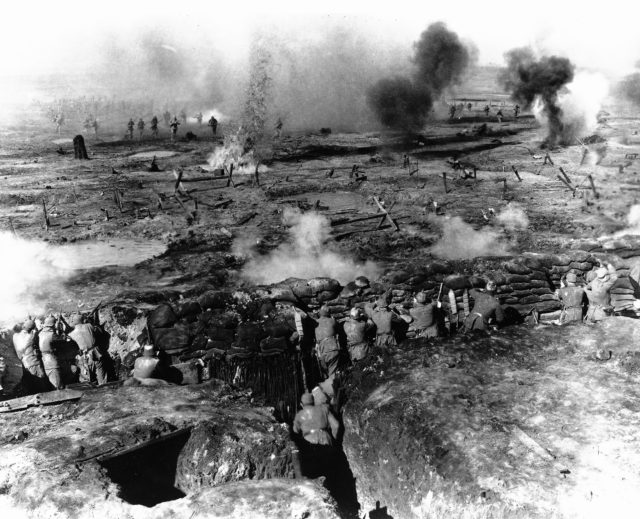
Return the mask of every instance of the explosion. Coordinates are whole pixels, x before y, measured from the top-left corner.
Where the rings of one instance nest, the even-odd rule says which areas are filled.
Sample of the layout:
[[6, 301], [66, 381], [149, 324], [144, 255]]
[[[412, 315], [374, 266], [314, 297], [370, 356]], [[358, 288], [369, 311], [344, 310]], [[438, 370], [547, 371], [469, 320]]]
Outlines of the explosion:
[[438, 22], [430, 25], [422, 34], [419, 41], [414, 44], [415, 53], [413, 59], [415, 69], [412, 79], [400, 76], [382, 79], [369, 89], [367, 96], [367, 102], [383, 125], [407, 131], [419, 130], [424, 124], [431, 110], [434, 100], [440, 97], [446, 88], [459, 82], [466, 71], [471, 61], [471, 52], [460, 40], [457, 34], [448, 30], [444, 23]]
[[513, 100], [524, 105], [525, 108], [531, 108], [535, 101], [539, 100], [542, 104], [542, 113], [546, 121], [547, 129], [546, 145], [552, 147], [558, 144], [569, 144], [567, 132], [563, 118], [563, 111], [559, 101], [559, 92], [574, 79], [574, 66], [567, 58], [555, 56], [544, 56], [538, 59], [530, 48], [526, 47], [511, 50], [505, 54], [507, 68], [500, 79], [504, 87], [511, 92]]
[[234, 244], [234, 252], [250, 257], [242, 273], [244, 278], [256, 284], [268, 284], [278, 282], [290, 277], [306, 278], [319, 277], [329, 277], [337, 280], [344, 284], [362, 275], [375, 280], [381, 273], [381, 269], [373, 262], [358, 263], [350, 258], [328, 249], [326, 243], [329, 237], [330, 225], [326, 217], [316, 213], [305, 213], [292, 209], [284, 209], [283, 222], [289, 226], [290, 240], [265, 256], [256, 255], [249, 240], [243, 239]]

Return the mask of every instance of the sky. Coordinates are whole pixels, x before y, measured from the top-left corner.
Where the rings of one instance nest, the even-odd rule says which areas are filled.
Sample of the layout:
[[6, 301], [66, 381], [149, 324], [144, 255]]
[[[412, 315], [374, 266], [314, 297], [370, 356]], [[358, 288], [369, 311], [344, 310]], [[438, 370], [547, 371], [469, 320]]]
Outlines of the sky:
[[637, 27], [640, 11], [632, 2], [617, 0], [595, 3], [549, 0], [522, 3], [492, 0], [472, 1], [371, 2], [326, 0], [314, 2], [284, 0], [231, 2], [192, 0], [184, 2], [117, 0], [94, 2], [72, 0], [44, 1], [24, 0], [3, 5], [3, 28], [0, 32], [0, 76], [8, 76], [77, 70], [96, 59], [105, 40], [133, 38], [136, 33], [151, 28], [161, 33], [172, 33], [195, 47], [213, 45], [231, 59], [240, 58], [246, 54], [252, 33], [257, 29], [270, 28], [289, 38], [314, 38], [331, 25], [344, 24], [375, 38], [382, 45], [391, 43], [411, 45], [430, 22], [443, 20], [463, 38], [474, 42], [478, 48], [480, 64], [501, 64], [504, 52], [516, 46], [532, 45], [541, 51], [566, 55], [580, 66], [598, 69], [608, 74], [622, 74], [631, 70], [640, 57], [640, 32]]

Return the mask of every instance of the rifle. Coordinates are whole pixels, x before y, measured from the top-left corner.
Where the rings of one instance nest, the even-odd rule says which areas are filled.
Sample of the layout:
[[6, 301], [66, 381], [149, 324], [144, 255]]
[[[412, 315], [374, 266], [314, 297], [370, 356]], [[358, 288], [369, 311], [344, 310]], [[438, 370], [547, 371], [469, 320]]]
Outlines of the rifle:
[[103, 303], [102, 299], [95, 308], [89, 313], [89, 317], [93, 323], [94, 325], [99, 326], [100, 324], [98, 311], [101, 306]]

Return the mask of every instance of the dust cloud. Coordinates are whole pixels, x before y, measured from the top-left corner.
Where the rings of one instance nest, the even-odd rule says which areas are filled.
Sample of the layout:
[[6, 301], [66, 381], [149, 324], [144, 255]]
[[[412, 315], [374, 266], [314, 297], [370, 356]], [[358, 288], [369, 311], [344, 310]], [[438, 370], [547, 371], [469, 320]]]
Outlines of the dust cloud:
[[528, 229], [529, 224], [529, 219], [524, 209], [518, 204], [511, 202], [496, 216], [496, 222], [506, 229], [511, 231]]
[[282, 222], [289, 227], [289, 241], [284, 243], [267, 255], [258, 255], [255, 250], [255, 239], [245, 237], [235, 242], [232, 250], [248, 258], [241, 275], [251, 283], [262, 284], [276, 283], [290, 277], [306, 278], [321, 277], [330, 277], [344, 284], [362, 275], [372, 279], [377, 279], [383, 270], [373, 262], [359, 263], [343, 254], [330, 250], [327, 244], [330, 228], [329, 221], [323, 216], [317, 213], [305, 213], [292, 209], [285, 209]]
[[[457, 216], [443, 220], [441, 224], [442, 237], [428, 250], [435, 256], [445, 259], [471, 259], [482, 256], [501, 256], [509, 254], [509, 248], [500, 232], [490, 228], [484, 227], [477, 230]], [[434, 219], [434, 223], [441, 221]]]
[[0, 249], [3, 253], [0, 259], [0, 284], [3, 296], [0, 302], [0, 325], [12, 324], [17, 320], [24, 320], [27, 315], [33, 316], [44, 313], [45, 308], [45, 302], [49, 301], [52, 293], [59, 292], [61, 286], [71, 273], [65, 268], [64, 261], [59, 255], [54, 259], [51, 249], [47, 244], [19, 238], [8, 232], [0, 232]]

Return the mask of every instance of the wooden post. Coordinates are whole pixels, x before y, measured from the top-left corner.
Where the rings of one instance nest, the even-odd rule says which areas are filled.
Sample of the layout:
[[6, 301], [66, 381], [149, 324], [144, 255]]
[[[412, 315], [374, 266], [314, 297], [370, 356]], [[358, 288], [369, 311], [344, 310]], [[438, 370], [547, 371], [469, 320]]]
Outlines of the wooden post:
[[443, 180], [445, 193], [448, 193], [447, 179], [447, 175], [446, 171], [444, 172], [443, 173]]
[[594, 181], [591, 174], [587, 175], [588, 178], [595, 197], [596, 199], [599, 198], [599, 194], [596, 189]]
[[566, 179], [567, 183], [571, 184], [572, 182], [571, 180], [561, 166], [559, 169], [561, 173], [564, 177]]
[[50, 227], [50, 222], [47, 213], [46, 204], [44, 198], [42, 199], [43, 215], [45, 229], [48, 231]]
[[373, 199], [378, 206], [380, 210], [384, 213], [385, 218], [389, 220], [389, 221], [396, 231], [400, 231], [400, 230], [397, 224], [390, 215], [389, 213], [380, 202], [377, 197], [374, 196]]
[[522, 182], [522, 180], [517, 169], [512, 165], [511, 166], [511, 167], [517, 178], [519, 182]]
[[233, 181], [232, 174], [233, 176], [233, 163], [232, 163], [229, 169], [228, 174], [227, 187], [231, 186], [230, 185], [235, 188], [235, 184]]
[[566, 187], [567, 187], [572, 191], [574, 198], [576, 193], [576, 188], [569, 184], [564, 178], [559, 175], [557, 175], [557, 177], [560, 181], [564, 183]]
[[507, 194], [507, 180], [505, 177], [503, 180], [503, 189], [502, 198], [505, 199]]
[[178, 192], [180, 190], [184, 191], [184, 187], [181, 182], [182, 181], [183, 171], [181, 168], [177, 174], [175, 170], [172, 172], [174, 173], [174, 177], [176, 177], [176, 182], [174, 188], [174, 193]]
[[163, 210], [163, 207], [162, 200], [159, 194], [156, 194], [157, 200], [157, 206], [159, 210]]
[[254, 174], [255, 184], [255, 185], [260, 186], [259, 173], [259, 162], [256, 163]]

